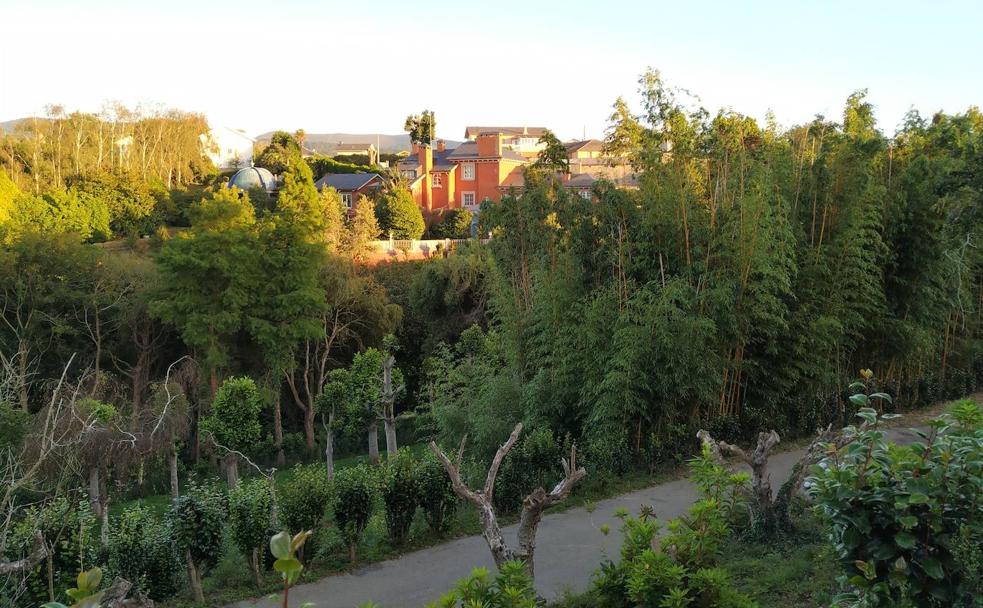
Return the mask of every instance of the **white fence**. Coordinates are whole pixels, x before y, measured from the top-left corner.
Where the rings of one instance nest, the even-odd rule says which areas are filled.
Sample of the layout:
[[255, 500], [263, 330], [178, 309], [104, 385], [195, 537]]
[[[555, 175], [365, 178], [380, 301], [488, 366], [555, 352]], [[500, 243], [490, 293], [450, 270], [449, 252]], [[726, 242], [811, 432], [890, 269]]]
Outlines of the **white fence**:
[[[476, 239], [446, 239], [424, 240], [410, 240], [390, 239], [386, 240], [373, 241], [373, 248], [379, 254], [390, 257], [396, 257], [400, 255], [412, 258], [429, 257], [436, 255], [441, 255], [445, 252], [449, 252], [466, 243], [475, 242]], [[490, 239], [479, 239], [479, 243], [487, 243]]]

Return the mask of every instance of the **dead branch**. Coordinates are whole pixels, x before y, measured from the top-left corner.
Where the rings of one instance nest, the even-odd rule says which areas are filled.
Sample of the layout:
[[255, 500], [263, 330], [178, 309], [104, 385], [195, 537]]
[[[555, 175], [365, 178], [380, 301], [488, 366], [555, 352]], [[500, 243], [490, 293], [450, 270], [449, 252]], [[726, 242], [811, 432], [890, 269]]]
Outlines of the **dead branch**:
[[0, 576], [5, 576], [25, 572], [30, 570], [47, 557], [48, 553], [47, 546], [40, 531], [35, 531], [35, 536], [32, 551], [25, 557], [19, 560], [13, 561], [0, 561]]
[[487, 472], [484, 488], [478, 491], [472, 490], [462, 480], [460, 471], [466, 437], [462, 440], [453, 463], [433, 441], [428, 446], [442, 464], [450, 477], [454, 491], [462, 498], [473, 504], [478, 510], [484, 536], [497, 567], [510, 560], [519, 560], [525, 563], [530, 576], [534, 576], [534, 557], [537, 530], [545, 509], [558, 503], [567, 498], [574, 487], [586, 474], [586, 469], [577, 466], [576, 445], [572, 445], [569, 459], [561, 459], [565, 477], [548, 493], [541, 487], [535, 489], [523, 500], [518, 533], [518, 546], [514, 549], [508, 546], [502, 534], [493, 504], [493, 496], [496, 477], [503, 461], [516, 442], [524, 426], [519, 422], [507, 440], [497, 451]]

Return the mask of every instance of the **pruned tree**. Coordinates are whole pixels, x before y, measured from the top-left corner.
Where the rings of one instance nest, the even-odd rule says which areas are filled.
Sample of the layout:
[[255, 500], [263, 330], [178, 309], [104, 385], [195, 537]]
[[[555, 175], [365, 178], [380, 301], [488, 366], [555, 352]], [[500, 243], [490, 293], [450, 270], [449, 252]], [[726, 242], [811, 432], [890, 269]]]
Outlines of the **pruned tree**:
[[854, 434], [836, 430], [830, 425], [824, 429], [820, 429], [803, 454], [793, 466], [790, 476], [780, 487], [776, 494], [772, 493], [768, 463], [772, 450], [780, 441], [779, 435], [774, 431], [759, 433], [757, 444], [751, 452], [725, 442], [716, 440], [705, 430], [698, 431], [697, 436], [718, 463], [723, 463], [725, 455], [734, 456], [749, 466], [752, 471], [751, 489], [753, 494], [752, 513], [755, 524], [767, 531], [788, 531], [792, 530], [791, 507], [793, 499], [801, 490], [811, 467], [827, 455], [830, 449], [838, 449], [850, 442]]
[[722, 441], [716, 440], [705, 430], [700, 430], [697, 434], [703, 445], [708, 447], [712, 456], [719, 462], [723, 462], [723, 454], [734, 456], [750, 467], [752, 471], [751, 487], [753, 496], [752, 507], [753, 517], [757, 523], [771, 526], [774, 522], [774, 510], [773, 497], [768, 469], [768, 462], [772, 449], [781, 442], [779, 435], [774, 431], [759, 433], [755, 448], [749, 452], [737, 446]]
[[440, 461], [450, 477], [455, 493], [475, 506], [478, 510], [484, 536], [498, 568], [508, 561], [519, 560], [525, 564], [530, 576], [534, 576], [534, 557], [537, 530], [545, 509], [566, 499], [574, 487], [587, 473], [585, 469], [576, 465], [576, 445], [572, 445], [569, 459], [561, 459], [565, 476], [548, 492], [542, 487], [536, 488], [524, 499], [519, 524], [517, 548], [510, 547], [503, 536], [493, 504], [493, 496], [496, 477], [503, 461], [516, 442], [524, 426], [520, 422], [514, 429], [507, 441], [498, 449], [487, 472], [485, 484], [481, 490], [473, 490], [466, 485], [461, 476], [461, 467], [466, 438], [462, 439], [455, 461], [451, 461], [432, 440], [428, 446]]

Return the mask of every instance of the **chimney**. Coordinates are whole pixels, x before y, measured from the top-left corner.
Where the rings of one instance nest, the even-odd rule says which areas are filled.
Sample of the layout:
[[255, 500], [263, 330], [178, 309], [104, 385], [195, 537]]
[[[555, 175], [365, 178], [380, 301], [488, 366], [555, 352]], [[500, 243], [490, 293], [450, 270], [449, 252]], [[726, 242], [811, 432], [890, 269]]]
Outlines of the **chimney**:
[[478, 155], [482, 157], [500, 157], [502, 152], [501, 137], [499, 134], [490, 132], [480, 134], [477, 139]]
[[418, 146], [418, 159], [421, 166], [421, 172], [424, 174], [429, 174], [433, 165], [433, 157], [432, 148], [428, 145], [422, 144]]
[[412, 142], [411, 147], [411, 153], [415, 156], [419, 154], [419, 144], [416, 142]]
[[436, 141], [436, 151], [439, 152], [444, 152], [445, 150], [445, 141], [441, 139]]

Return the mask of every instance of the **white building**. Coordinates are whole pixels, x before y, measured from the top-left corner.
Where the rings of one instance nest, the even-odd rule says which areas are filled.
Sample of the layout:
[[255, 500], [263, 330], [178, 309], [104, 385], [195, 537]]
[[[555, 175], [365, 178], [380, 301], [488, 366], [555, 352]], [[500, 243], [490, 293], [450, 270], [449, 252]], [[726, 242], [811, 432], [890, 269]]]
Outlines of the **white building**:
[[241, 130], [224, 127], [214, 127], [208, 133], [201, 136], [202, 141], [205, 151], [217, 168], [223, 170], [247, 167], [251, 165], [253, 158], [253, 150], [255, 139], [247, 135]]

